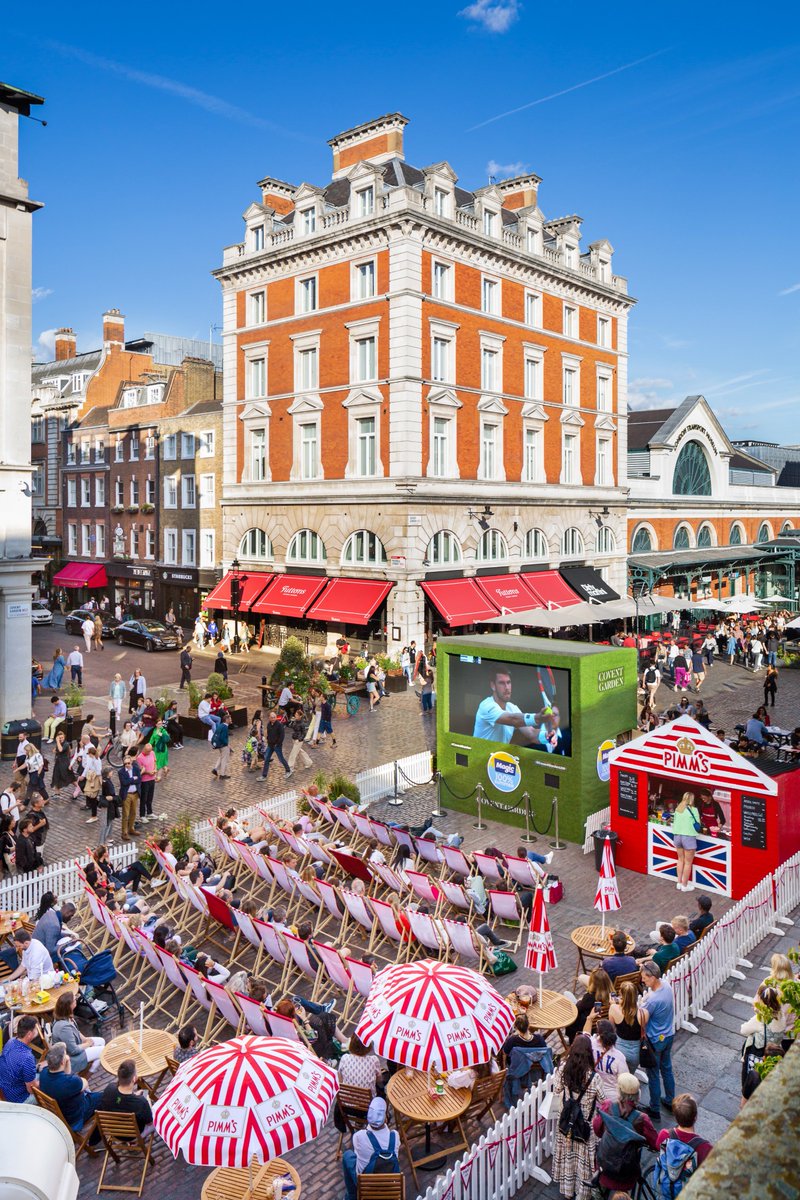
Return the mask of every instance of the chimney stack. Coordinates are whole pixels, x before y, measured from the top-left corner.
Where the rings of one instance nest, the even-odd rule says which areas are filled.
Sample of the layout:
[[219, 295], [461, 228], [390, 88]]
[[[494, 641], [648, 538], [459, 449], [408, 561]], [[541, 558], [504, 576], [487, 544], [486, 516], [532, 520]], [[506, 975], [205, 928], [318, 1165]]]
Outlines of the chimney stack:
[[496, 186], [503, 196], [503, 207], [512, 210], [527, 207], [536, 207], [538, 187], [541, 182], [541, 178], [533, 174], [527, 174], [500, 181]]
[[75, 357], [77, 350], [76, 336], [72, 328], [64, 327], [56, 331], [54, 340], [55, 352], [55, 360], [60, 361], [69, 359]]
[[329, 140], [328, 145], [333, 149], [333, 178], [341, 177], [358, 162], [365, 161], [375, 164], [381, 164], [395, 157], [403, 159], [403, 130], [408, 121], [401, 113], [393, 113], [367, 122], [344, 132]]
[[122, 350], [124, 346], [124, 316], [119, 309], [114, 308], [105, 312], [102, 317], [103, 323], [103, 345], [105, 350], [115, 345]]

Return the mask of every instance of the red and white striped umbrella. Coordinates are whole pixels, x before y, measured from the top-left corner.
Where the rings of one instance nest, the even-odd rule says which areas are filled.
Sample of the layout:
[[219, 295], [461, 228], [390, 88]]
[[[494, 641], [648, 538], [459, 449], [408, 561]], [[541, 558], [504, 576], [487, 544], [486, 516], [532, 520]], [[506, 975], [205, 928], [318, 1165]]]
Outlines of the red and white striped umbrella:
[[323, 1127], [338, 1091], [338, 1074], [303, 1045], [279, 1038], [241, 1036], [209, 1048], [184, 1063], [153, 1108], [155, 1128], [176, 1157], [181, 1151], [188, 1164], [245, 1168], [254, 1160], [263, 1163], [315, 1138]]
[[603, 928], [605, 925], [605, 913], [617, 910], [621, 908], [614, 863], [612, 856], [610, 839], [605, 837], [598, 886], [593, 907], [603, 913]]
[[356, 1031], [357, 1036], [383, 1057], [424, 1072], [434, 1065], [446, 1070], [488, 1062], [501, 1047], [513, 1025], [514, 1015], [508, 1004], [482, 976], [472, 970], [432, 960], [389, 967], [376, 976]]
[[545, 905], [543, 887], [537, 886], [534, 896], [529, 932], [526, 949], [525, 966], [529, 969], [543, 973], [557, 968], [557, 961]]

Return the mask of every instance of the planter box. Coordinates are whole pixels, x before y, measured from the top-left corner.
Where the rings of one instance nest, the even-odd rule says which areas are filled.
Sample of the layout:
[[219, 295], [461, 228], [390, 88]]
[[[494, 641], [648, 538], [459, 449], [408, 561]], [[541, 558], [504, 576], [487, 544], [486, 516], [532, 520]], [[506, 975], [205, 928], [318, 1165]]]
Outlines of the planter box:
[[383, 684], [384, 688], [387, 693], [398, 693], [405, 692], [408, 687], [406, 676], [402, 673], [398, 674], [393, 674], [387, 673]]
[[[195, 738], [199, 740], [207, 740], [210, 727], [205, 724], [194, 714], [188, 714], [183, 716], [179, 716], [179, 720], [183, 728], [185, 736]], [[233, 705], [229, 710], [232, 718], [232, 728], [243, 728], [248, 726], [248, 715], [246, 706]]]

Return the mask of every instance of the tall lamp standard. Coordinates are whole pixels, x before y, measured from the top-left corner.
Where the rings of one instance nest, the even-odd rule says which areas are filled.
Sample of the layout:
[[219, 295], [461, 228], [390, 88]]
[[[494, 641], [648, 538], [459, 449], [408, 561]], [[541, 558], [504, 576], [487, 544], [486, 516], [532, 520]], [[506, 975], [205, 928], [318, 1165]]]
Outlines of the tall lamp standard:
[[230, 587], [231, 603], [234, 614], [234, 629], [233, 650], [234, 654], [238, 653], [240, 646], [240, 641], [238, 631], [239, 609], [240, 609], [242, 581], [240, 571], [240, 564], [238, 558], [234, 558], [231, 564], [231, 582]]

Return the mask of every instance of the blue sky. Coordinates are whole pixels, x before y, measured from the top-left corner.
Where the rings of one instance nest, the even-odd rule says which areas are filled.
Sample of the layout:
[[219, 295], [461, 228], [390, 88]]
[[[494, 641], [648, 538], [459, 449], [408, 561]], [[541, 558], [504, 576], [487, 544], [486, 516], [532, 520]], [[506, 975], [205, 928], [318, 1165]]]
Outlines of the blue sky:
[[221, 262], [222, 246], [241, 239], [241, 214], [257, 194], [255, 181], [268, 174], [293, 182], [324, 182], [330, 175], [329, 136], [373, 116], [398, 109], [410, 118], [405, 155], [416, 166], [447, 159], [468, 188], [528, 168], [543, 177], [539, 201], [546, 216], [582, 215], [585, 244], [605, 235], [615, 247], [615, 266], [639, 301], [630, 323], [631, 405], [664, 407], [695, 391], [706, 394], [732, 435], [800, 442], [800, 264], [796, 230], [800, 167], [800, 9], [794, 4], [769, 5], [762, 20], [749, 4], [593, 5], [578, 0], [562, 12], [512, 0], [442, 0], [344, 8], [310, 0], [298, 7], [268, 4], [248, 12], [209, 3], [63, 6], [45, 0], [29, 10], [5, 13], [0, 78], [45, 96], [47, 128], [23, 121], [20, 170], [46, 208], [35, 217], [34, 332], [44, 348], [54, 327], [73, 325], [82, 349], [98, 345], [102, 310], [116, 305], [126, 314], [129, 337], [148, 329], [205, 338], [221, 320], [219, 289], [208, 272]]

